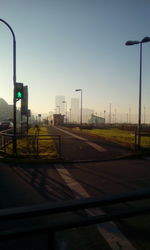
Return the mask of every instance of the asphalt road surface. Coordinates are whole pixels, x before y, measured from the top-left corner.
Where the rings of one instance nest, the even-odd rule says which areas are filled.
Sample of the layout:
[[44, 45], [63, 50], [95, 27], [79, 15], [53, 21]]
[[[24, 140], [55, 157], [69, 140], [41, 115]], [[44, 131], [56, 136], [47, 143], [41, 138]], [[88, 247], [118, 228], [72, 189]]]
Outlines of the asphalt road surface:
[[[149, 159], [137, 160], [136, 159], [130, 160], [115, 160], [116, 158], [124, 156], [130, 153], [131, 151], [114, 143], [108, 142], [97, 137], [85, 135], [78, 133], [73, 133], [69, 130], [64, 131], [60, 128], [50, 127], [48, 133], [61, 135], [62, 145], [62, 156], [65, 162], [59, 163], [35, 164], [8, 164], [0, 163], [0, 194], [1, 200], [0, 205], [0, 209], [42, 204], [49, 202], [53, 202], [84, 198], [97, 197], [101, 197], [113, 194], [136, 191], [142, 188], [148, 188], [150, 181], [150, 163]], [[86, 230], [74, 230], [63, 232], [57, 235], [57, 242], [58, 249], [63, 249], [68, 250], [72, 249], [79, 250], [95, 250], [102, 249], [103, 241], [100, 235], [103, 235], [107, 243], [107, 247], [104, 243], [104, 249], [135, 249], [129, 241], [119, 232], [117, 227], [113, 224], [108, 224], [103, 228], [95, 226]], [[31, 249], [47, 249], [47, 234], [40, 234], [39, 236], [35, 235], [24, 239], [4, 242], [0, 242], [0, 250], [15, 249], [20, 249], [24, 250]], [[96, 213], [102, 213], [100, 209]], [[25, 222], [22, 226], [29, 224]], [[0, 224], [1, 229], [4, 226]], [[41, 223], [43, 219], [38, 221]], [[86, 211], [87, 215], [89, 216], [88, 212]], [[147, 242], [149, 235], [146, 239]]]
[[[136, 191], [142, 188], [148, 188], [150, 181], [150, 160], [138, 160], [119, 160], [99, 162], [73, 163], [33, 164], [0, 164], [0, 194], [1, 200], [0, 207], [5, 208], [42, 204], [44, 203], [62, 201], [74, 199], [94, 197], [101, 197], [113, 194]], [[3, 245], [0, 241], [1, 249], [39, 249], [47, 249], [46, 247], [47, 235], [40, 235], [39, 237], [35, 236], [24, 240], [24, 243], [17, 241], [9, 241]], [[78, 238], [78, 241], [83, 243], [82, 240], [84, 237], [84, 231], [76, 230], [71, 232], [72, 238], [68, 238], [68, 233], [63, 235], [59, 234], [58, 239], [59, 249], [63, 249], [62, 246], [64, 244], [66, 250], [72, 249], [71, 244], [75, 244], [76, 240], [72, 240]], [[96, 243], [94, 239], [93, 242], [89, 235], [89, 238], [84, 239], [84, 244], [79, 245], [77, 244], [75, 249], [81, 250], [99, 249], [101, 242], [98, 237]], [[131, 244], [126, 241], [122, 241], [122, 235], [120, 242], [120, 237], [118, 231], [109, 226], [108, 228], [109, 238], [113, 238], [114, 249], [117, 249], [116, 244], [122, 245], [122, 249], [135, 249], [130, 247], [123, 248], [122, 244]], [[91, 233], [97, 231], [94, 226]], [[33, 247], [31, 247], [31, 241], [33, 241]], [[148, 242], [148, 237], [144, 239]], [[110, 249], [109, 247], [104, 249]]]
[[58, 135], [62, 136], [61, 137], [61, 146], [62, 158], [67, 161], [86, 161], [109, 160], [128, 155], [132, 152], [131, 151], [125, 147], [120, 145], [119, 144], [108, 141], [97, 136], [89, 135], [78, 132], [75, 132], [71, 130], [67, 129], [63, 127], [56, 127], [52, 126], [50, 127], [49, 128], [49, 134]]
[[11, 207], [42, 204], [46, 202], [54, 202], [62, 200], [69, 200], [75, 198], [75, 194], [67, 183], [63, 176], [67, 176], [66, 172], [62, 173], [62, 169], [64, 169], [72, 175], [75, 180], [79, 182], [91, 197], [114, 194], [122, 192], [135, 191], [141, 188], [149, 187], [150, 179], [150, 160], [138, 160], [134, 159], [130, 160], [119, 160], [99, 162], [77, 163], [58, 163], [36, 164], [12, 164], [0, 163], [0, 195], [1, 199], [0, 206], [1, 209]]

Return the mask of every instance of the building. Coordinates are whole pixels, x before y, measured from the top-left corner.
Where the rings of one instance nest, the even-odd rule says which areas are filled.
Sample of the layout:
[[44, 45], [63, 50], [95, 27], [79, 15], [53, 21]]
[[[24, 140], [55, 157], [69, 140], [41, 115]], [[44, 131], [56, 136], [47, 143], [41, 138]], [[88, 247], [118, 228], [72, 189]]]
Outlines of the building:
[[79, 123], [79, 114], [80, 116], [79, 111], [80, 111], [79, 108], [79, 99], [77, 98], [72, 98], [71, 101], [71, 109], [70, 113], [71, 111], [70, 118], [70, 122], [75, 123]]
[[89, 118], [90, 120], [91, 116], [94, 112], [94, 110], [86, 108], [83, 108], [82, 111], [82, 123], [89, 123]]
[[13, 105], [9, 105], [3, 98], [0, 98], [0, 110], [3, 112], [0, 112], [0, 121], [5, 120], [12, 120], [13, 118]]
[[65, 103], [63, 103], [65, 100], [65, 96], [61, 95], [57, 96], [55, 98], [55, 106], [56, 112], [57, 114], [61, 114], [64, 115], [65, 113]]
[[[3, 98], [0, 98], [0, 112], [1, 110], [0, 115], [0, 121], [9, 120], [13, 121], [13, 105], [9, 105]], [[18, 110], [16, 110], [16, 118], [17, 122], [20, 122], [21, 112]]]
[[95, 126], [99, 126], [105, 124], [105, 119], [101, 117], [95, 116], [97, 115], [92, 114], [90, 120], [89, 118], [89, 123]]

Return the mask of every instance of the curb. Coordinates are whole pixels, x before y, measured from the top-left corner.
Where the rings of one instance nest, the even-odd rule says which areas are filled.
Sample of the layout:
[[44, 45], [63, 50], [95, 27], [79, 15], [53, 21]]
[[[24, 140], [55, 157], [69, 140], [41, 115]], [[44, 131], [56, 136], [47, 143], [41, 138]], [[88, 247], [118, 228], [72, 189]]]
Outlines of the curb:
[[62, 158], [60, 159], [52, 159], [54, 160], [46, 159], [29, 159], [15, 158], [7, 158], [0, 156], [0, 162], [12, 164], [46, 164], [70, 164], [81, 163], [104, 162], [120, 160], [133, 159], [144, 159], [145, 157], [145, 156], [138, 154], [136, 154], [132, 153], [127, 155], [115, 157], [110, 159], [97, 159], [79, 160], [66, 160]]

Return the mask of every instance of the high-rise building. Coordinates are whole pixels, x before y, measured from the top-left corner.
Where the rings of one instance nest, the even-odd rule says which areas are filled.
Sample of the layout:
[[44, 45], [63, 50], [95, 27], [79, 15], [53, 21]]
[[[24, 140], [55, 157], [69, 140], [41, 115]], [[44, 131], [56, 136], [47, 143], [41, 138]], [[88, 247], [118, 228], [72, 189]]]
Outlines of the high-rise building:
[[56, 112], [57, 114], [61, 114], [64, 115], [65, 113], [65, 103], [63, 103], [65, 100], [65, 96], [61, 95], [57, 96], [55, 98], [55, 106]]
[[71, 122], [74, 123], [79, 123], [80, 112], [79, 105], [79, 99], [77, 98], [72, 98], [71, 101]]

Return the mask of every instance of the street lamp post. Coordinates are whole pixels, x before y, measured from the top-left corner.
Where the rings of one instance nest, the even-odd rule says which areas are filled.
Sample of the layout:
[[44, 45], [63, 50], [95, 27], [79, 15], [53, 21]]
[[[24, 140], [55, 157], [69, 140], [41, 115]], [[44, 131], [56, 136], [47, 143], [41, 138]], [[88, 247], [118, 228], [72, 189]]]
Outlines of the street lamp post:
[[4, 20], [2, 19], [0, 19], [0, 22], [3, 22], [9, 29], [10, 30], [13, 37], [13, 83], [14, 87], [13, 100], [13, 124], [14, 122], [13, 127], [14, 125], [13, 130], [13, 153], [16, 153], [16, 41], [14, 32], [10, 25]]
[[109, 116], [109, 124], [111, 124], [111, 103], [110, 103]]
[[141, 146], [141, 105], [142, 89], [142, 44], [148, 42], [150, 42], [150, 37], [146, 37], [144, 38], [140, 41], [128, 41], [124, 44], [128, 46], [138, 44], [140, 44], [140, 67], [139, 82], [139, 101], [138, 116], [138, 122], [137, 133], [138, 137], [137, 144], [139, 150]]
[[80, 123], [82, 127], [82, 89], [77, 89], [74, 91], [80, 91], [81, 93], [81, 105], [80, 118]]
[[144, 121], [143, 121], [145, 125], [145, 120], [146, 122], [145, 117], [145, 113], [146, 107], [144, 105]]

